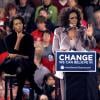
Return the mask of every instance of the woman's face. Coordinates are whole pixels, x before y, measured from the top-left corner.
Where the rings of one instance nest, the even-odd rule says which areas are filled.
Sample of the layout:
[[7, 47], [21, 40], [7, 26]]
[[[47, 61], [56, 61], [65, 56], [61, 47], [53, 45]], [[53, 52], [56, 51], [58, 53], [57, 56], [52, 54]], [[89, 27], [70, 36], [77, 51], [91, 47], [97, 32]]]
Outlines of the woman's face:
[[69, 24], [73, 26], [77, 26], [78, 19], [76, 18], [78, 17], [76, 13], [74, 12], [72, 12], [69, 16]]
[[23, 31], [23, 24], [21, 20], [17, 19], [16, 18], [13, 22], [13, 28], [15, 31], [15, 32], [19, 33]]

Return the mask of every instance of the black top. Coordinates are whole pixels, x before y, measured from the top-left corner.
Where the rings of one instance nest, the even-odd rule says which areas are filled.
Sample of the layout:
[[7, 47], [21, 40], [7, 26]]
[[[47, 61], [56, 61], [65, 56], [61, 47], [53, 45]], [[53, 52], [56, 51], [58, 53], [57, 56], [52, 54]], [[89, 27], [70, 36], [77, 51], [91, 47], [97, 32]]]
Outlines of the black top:
[[0, 54], [6, 51], [5, 45], [4, 44], [3, 39], [0, 39]]
[[19, 50], [15, 50], [14, 48], [16, 43], [17, 38], [17, 34], [18, 33], [14, 32], [13, 33], [7, 36], [5, 40], [5, 45], [9, 53], [13, 53], [22, 55], [27, 56], [32, 60], [33, 60], [34, 56], [34, 50], [33, 39], [31, 35], [27, 34], [25, 34], [20, 43]]

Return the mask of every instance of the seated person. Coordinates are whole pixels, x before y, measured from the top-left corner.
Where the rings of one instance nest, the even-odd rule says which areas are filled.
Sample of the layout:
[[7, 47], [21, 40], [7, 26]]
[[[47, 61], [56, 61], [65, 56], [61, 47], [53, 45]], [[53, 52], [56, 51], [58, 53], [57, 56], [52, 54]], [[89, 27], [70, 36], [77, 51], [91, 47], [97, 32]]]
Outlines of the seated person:
[[33, 62], [34, 54], [33, 37], [32, 39], [31, 35], [25, 33], [24, 30], [24, 22], [23, 18], [18, 16], [19, 17], [15, 17], [12, 21], [11, 24], [12, 34], [8, 35], [5, 40], [5, 45], [7, 49], [9, 54], [7, 58], [5, 60], [0, 66], [0, 70], [1, 72], [5, 72], [9, 74], [16, 74], [18, 82], [18, 90], [16, 100], [22, 100], [22, 89], [24, 85], [24, 83], [26, 79], [30, 81], [30, 86], [31, 84], [32, 88], [36, 90], [36, 92], [40, 93], [41, 91], [37, 86], [35, 82], [34, 81], [33, 76], [35, 69], [36, 71], [36, 66]]

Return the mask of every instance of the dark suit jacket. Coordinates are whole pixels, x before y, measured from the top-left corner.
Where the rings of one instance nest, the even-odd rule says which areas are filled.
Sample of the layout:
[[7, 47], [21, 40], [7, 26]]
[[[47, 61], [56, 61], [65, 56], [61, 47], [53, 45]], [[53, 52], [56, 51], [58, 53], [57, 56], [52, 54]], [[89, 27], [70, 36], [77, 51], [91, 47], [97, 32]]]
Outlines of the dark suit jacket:
[[5, 38], [5, 45], [9, 53], [13, 53], [22, 55], [27, 56], [32, 60], [33, 60], [34, 56], [34, 52], [33, 39], [31, 35], [27, 34], [25, 34], [21, 41], [19, 48], [19, 50], [15, 50], [14, 48], [16, 43], [17, 38], [17, 34], [15, 32], [11, 32], [13, 33], [9, 35]]

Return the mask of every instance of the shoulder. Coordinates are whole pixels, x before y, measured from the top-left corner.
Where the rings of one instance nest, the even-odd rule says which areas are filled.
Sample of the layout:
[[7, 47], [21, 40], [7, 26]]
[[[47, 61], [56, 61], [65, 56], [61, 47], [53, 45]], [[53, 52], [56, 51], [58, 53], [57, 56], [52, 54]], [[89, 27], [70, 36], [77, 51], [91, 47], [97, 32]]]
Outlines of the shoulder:
[[27, 7], [28, 10], [33, 11], [35, 9], [29, 5]]
[[59, 27], [54, 30], [54, 34], [58, 34], [59, 35], [64, 32], [65, 28], [63, 27]]
[[54, 5], [52, 5], [51, 4], [50, 9], [56, 9], [58, 8]]
[[13, 38], [17, 37], [17, 34], [15, 32], [11, 32], [11, 34], [7, 35], [6, 38], [8, 39], [9, 38]]

